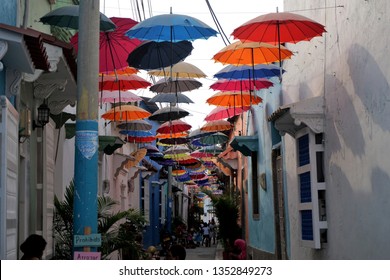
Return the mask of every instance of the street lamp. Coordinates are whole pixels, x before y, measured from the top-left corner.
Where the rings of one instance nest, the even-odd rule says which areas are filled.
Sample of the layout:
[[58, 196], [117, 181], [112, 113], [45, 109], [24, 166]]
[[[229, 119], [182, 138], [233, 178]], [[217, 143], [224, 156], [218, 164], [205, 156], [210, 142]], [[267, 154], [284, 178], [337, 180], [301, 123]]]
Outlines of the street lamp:
[[50, 110], [49, 108], [45, 102], [43, 102], [38, 108], [38, 110], [37, 121], [34, 120], [33, 123], [33, 129], [36, 130], [34, 129], [38, 127], [43, 128], [49, 121], [50, 114]]

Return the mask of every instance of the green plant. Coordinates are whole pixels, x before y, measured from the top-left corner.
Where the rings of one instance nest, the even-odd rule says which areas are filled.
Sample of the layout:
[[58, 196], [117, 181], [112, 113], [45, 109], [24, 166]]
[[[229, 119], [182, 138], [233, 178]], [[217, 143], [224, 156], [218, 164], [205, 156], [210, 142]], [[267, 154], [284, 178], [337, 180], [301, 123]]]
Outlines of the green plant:
[[[142, 249], [140, 237], [145, 223], [144, 217], [137, 211], [133, 209], [113, 213], [112, 208], [118, 204], [109, 197], [98, 197], [98, 231], [102, 237], [102, 243], [100, 249], [102, 259], [107, 259], [114, 251], [120, 251], [122, 258], [142, 258]], [[72, 180], [65, 191], [64, 200], [60, 201], [56, 195], [54, 199], [54, 204], [55, 208], [53, 226], [55, 245], [55, 259], [72, 259], [73, 233], [73, 210], [74, 184]]]
[[228, 195], [216, 196], [210, 195], [214, 206], [215, 214], [218, 220], [218, 237], [222, 242], [222, 244], [225, 250], [229, 250], [233, 243], [235, 239], [240, 238], [241, 234], [241, 229], [238, 223], [239, 215], [239, 203], [237, 197], [232, 197]]

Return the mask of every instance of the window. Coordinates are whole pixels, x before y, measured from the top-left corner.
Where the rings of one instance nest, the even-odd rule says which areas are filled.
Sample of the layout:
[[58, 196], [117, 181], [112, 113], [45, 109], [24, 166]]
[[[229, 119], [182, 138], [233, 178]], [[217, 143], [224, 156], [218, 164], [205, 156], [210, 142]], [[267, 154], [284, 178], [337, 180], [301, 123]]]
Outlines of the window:
[[327, 224], [326, 220], [325, 195], [325, 180], [323, 168], [323, 155], [324, 151], [323, 142], [323, 134], [314, 134], [309, 128], [305, 128], [296, 133], [297, 157], [297, 170], [299, 203], [298, 204], [300, 222], [302, 246], [320, 249], [322, 244], [327, 240], [326, 236]]

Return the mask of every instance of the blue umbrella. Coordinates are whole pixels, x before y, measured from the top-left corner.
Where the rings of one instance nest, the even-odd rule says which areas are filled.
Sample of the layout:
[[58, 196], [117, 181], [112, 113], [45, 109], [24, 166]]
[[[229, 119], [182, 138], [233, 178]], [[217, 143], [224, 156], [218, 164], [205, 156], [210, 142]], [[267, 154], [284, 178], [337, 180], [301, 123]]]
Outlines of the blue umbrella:
[[189, 55], [190, 55], [193, 49], [192, 43], [188, 41], [183, 41], [176, 42], [163, 42], [147, 41], [137, 46], [134, 50], [129, 53], [127, 60], [129, 66], [135, 68], [144, 70], [148, 70], [162, 68], [175, 64], [185, 59]]
[[229, 65], [225, 67], [214, 75], [215, 78], [222, 79], [243, 80], [247, 79], [260, 78], [269, 78], [273, 77], [280, 76], [280, 70], [278, 66], [270, 64], [268, 65], [262, 64], [259, 64], [252, 66], [245, 65], [241, 66]]
[[144, 20], [131, 28], [124, 34], [131, 38], [137, 38], [141, 40], [166, 41], [176, 42], [184, 40], [192, 41], [198, 39], [207, 39], [212, 36], [216, 36], [217, 32], [208, 25], [197, 19], [187, 15], [174, 14], [170, 13], [170, 14], [157, 15]]
[[134, 130], [122, 130], [118, 133], [132, 137], [146, 137], [153, 136], [155, 135], [151, 133], [153, 132], [148, 131]]

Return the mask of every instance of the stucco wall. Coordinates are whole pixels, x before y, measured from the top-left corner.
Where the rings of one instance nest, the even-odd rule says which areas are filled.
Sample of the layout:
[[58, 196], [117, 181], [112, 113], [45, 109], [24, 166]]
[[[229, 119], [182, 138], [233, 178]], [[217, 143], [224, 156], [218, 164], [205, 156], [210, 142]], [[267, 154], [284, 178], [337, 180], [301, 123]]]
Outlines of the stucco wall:
[[[324, 95], [325, 105], [325, 160], [326, 200], [328, 227], [328, 242], [325, 249], [315, 250], [299, 247], [299, 236], [297, 202], [297, 182], [295, 175], [287, 173], [288, 196], [291, 228], [291, 259], [390, 259], [390, 244], [387, 239], [390, 226], [384, 213], [390, 213], [390, 190], [389, 186], [390, 168], [390, 160], [387, 147], [390, 137], [389, 116], [390, 118], [389, 89], [390, 76], [389, 59], [389, 47], [390, 39], [386, 31], [390, 23], [390, 3], [386, 0], [325, 1], [315, 0], [306, 1], [290, 0], [285, 2], [285, 11], [305, 10], [299, 13], [325, 25], [327, 32], [322, 38], [307, 42], [300, 43], [295, 46], [290, 44], [286, 46], [295, 52], [294, 58], [285, 64], [286, 73], [283, 80], [284, 104], [304, 99], [313, 96]], [[287, 170], [295, 170], [295, 143], [290, 136], [285, 136], [285, 142]], [[321, 7], [329, 7], [324, 9], [315, 9]]]

